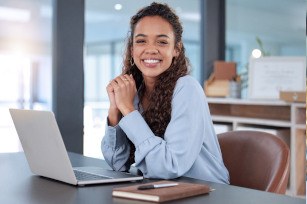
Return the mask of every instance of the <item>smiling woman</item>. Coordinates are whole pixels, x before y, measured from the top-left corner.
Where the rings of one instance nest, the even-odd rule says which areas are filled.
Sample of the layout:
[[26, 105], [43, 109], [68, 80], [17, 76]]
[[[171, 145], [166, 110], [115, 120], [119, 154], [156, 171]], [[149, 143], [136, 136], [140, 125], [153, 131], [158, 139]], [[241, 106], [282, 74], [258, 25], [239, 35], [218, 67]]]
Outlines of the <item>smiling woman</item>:
[[[130, 0], [126, 2], [121, 2], [122, 10], [116, 10], [116, 1], [112, 1], [86, 0], [86, 5], [85, 49], [85, 65], [84, 70], [85, 76], [84, 97], [85, 101], [84, 108], [84, 154], [87, 156], [102, 158], [101, 150], [98, 144], [102, 139], [105, 128], [104, 124], [108, 113], [109, 102], [107, 93], [104, 89], [110, 81], [110, 80], [122, 73], [122, 58], [125, 48], [125, 44], [129, 30], [129, 20], [136, 10], [151, 3], [151, 0]], [[162, 0], [158, 2], [163, 2], [167, 3], [175, 9], [182, 22], [182, 26], [190, 32], [184, 32], [182, 38], [185, 44], [186, 54], [189, 58], [191, 66], [191, 75], [201, 82], [202, 74], [201, 76], [200, 45], [200, 0], [192, 0], [188, 2], [185, 0]], [[136, 64], [132, 59], [128, 64]], [[147, 63], [154, 63], [149, 59]], [[161, 44], [165, 43], [163, 38]], [[151, 60], [156, 60], [159, 58], [154, 58]]]
[[189, 71], [189, 64], [182, 39], [183, 29], [178, 17], [172, 9], [166, 4], [154, 3], [140, 10], [130, 19], [130, 32], [125, 53], [122, 74], [113, 79], [107, 86], [107, 90], [110, 103], [107, 121], [106, 133], [102, 141], [102, 150], [105, 160], [116, 171], [128, 171], [131, 165], [135, 162], [135, 167], [142, 172], [145, 178], [155, 178], [170, 179], [184, 176], [221, 183], [229, 183], [228, 171], [223, 163], [220, 148], [213, 127], [207, 102], [201, 86], [195, 79], [188, 75]]

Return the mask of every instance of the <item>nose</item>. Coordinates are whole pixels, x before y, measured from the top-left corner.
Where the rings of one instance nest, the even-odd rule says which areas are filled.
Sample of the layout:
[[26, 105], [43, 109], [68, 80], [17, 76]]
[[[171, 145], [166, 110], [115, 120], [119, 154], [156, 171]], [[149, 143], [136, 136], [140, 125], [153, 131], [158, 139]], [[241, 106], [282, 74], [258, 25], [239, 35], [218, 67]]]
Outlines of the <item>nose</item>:
[[152, 45], [148, 45], [146, 48], [145, 53], [148, 54], [157, 54], [159, 52], [157, 48], [156, 47]]

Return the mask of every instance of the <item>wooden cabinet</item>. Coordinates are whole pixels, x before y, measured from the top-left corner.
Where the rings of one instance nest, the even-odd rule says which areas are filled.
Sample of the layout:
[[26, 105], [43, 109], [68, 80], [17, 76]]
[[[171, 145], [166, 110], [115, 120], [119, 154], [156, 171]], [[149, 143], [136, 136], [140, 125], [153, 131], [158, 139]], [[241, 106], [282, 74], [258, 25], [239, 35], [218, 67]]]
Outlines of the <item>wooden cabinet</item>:
[[223, 124], [229, 126], [229, 130], [236, 130], [243, 126], [246, 130], [249, 127], [253, 129], [258, 128], [261, 130], [267, 128], [286, 133], [282, 135], [283, 139], [288, 143], [291, 152], [290, 169], [290, 176], [288, 194], [293, 195], [305, 195], [305, 162], [306, 158], [305, 154], [306, 150], [306, 103], [288, 103], [281, 101], [268, 101], [248, 100], [236, 99], [214, 98], [207, 98], [209, 105], [213, 121], [216, 124]]

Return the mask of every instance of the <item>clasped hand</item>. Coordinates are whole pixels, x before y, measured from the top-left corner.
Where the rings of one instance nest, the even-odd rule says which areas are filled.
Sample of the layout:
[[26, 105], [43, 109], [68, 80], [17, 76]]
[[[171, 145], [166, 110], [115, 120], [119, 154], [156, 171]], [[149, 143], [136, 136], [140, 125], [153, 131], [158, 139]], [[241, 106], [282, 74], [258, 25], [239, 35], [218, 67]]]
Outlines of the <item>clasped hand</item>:
[[129, 75], [125, 74], [126, 75], [120, 75], [112, 80], [107, 86], [107, 91], [110, 102], [110, 110], [119, 110], [123, 116], [128, 114], [134, 110], [133, 101], [137, 91], [136, 88], [135, 81], [132, 76], [133, 75]]

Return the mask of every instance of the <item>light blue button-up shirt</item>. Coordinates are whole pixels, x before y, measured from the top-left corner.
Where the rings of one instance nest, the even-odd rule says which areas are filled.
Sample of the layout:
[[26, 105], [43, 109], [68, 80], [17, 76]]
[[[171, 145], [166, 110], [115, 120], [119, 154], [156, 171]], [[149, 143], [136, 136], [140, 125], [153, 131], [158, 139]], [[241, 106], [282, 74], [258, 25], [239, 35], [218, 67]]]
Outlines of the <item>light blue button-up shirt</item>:
[[198, 82], [190, 76], [185, 76], [178, 79], [173, 95], [171, 118], [164, 135], [164, 139], [154, 135], [139, 111], [137, 105], [140, 99], [136, 96], [134, 102], [136, 110], [130, 113], [121, 119], [118, 125], [113, 127], [107, 125], [105, 135], [102, 141], [102, 152], [107, 163], [116, 171], [125, 171], [129, 169], [128, 159], [130, 152], [130, 147], [128, 139], [132, 141], [136, 148], [135, 155], [135, 165], [143, 174], [144, 178], [150, 178], [171, 179], [183, 176], [215, 182], [229, 184], [229, 175], [227, 170], [223, 163], [220, 147], [215, 133], [207, 102], [202, 88]]

